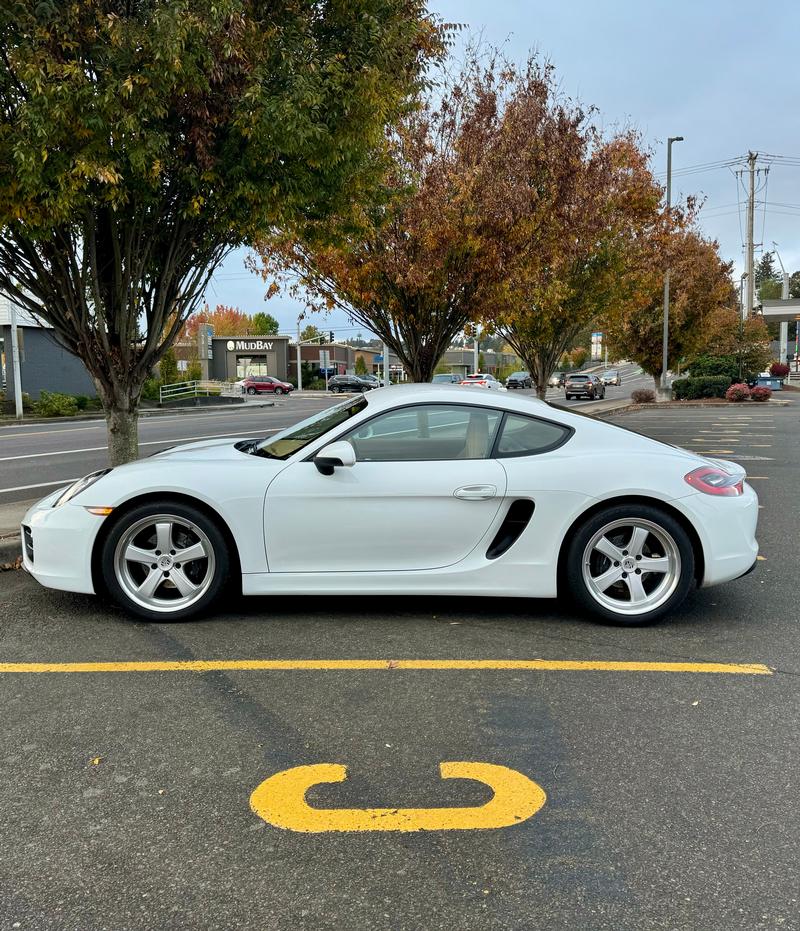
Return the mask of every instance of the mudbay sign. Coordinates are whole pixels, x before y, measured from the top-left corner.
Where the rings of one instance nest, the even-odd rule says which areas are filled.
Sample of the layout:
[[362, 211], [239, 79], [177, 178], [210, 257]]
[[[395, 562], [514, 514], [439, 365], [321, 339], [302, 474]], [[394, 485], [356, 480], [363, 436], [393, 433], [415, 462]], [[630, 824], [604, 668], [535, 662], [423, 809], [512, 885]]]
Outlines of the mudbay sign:
[[273, 350], [273, 341], [257, 340], [228, 340], [225, 348], [229, 351], [236, 351]]

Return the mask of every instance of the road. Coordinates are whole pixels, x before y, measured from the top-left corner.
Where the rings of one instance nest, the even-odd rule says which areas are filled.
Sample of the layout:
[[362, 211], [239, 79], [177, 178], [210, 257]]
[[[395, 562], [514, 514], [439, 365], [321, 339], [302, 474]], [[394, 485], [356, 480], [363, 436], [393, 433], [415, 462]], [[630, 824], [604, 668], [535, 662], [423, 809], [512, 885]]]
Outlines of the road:
[[[105, 424], [102, 420], [55, 422], [0, 427], [0, 505], [43, 496], [57, 486], [108, 465]], [[238, 407], [144, 418], [140, 420], [140, 453], [145, 456], [178, 443], [220, 437], [243, 437], [276, 432], [333, 403], [339, 397], [289, 397], [275, 402], [275, 407]], [[652, 380], [646, 376], [636, 375], [637, 368], [632, 365], [620, 366], [624, 385], [607, 389], [607, 398], [629, 396], [632, 389]], [[547, 399], [571, 407], [587, 403], [579, 400], [564, 401], [562, 388], [548, 391]]]
[[[798, 928], [797, 839], [800, 834], [797, 722], [800, 715], [800, 642], [797, 637], [795, 501], [800, 440], [794, 407], [734, 406], [685, 410], [650, 410], [618, 417], [619, 425], [744, 462], [763, 504], [759, 536], [764, 557], [756, 572], [726, 586], [695, 592], [668, 622], [643, 630], [609, 627], [587, 621], [565, 602], [456, 598], [262, 598], [227, 604], [218, 616], [194, 624], [137, 623], [94, 598], [45, 591], [20, 571], [0, 574], [0, 662], [90, 663], [41, 673], [0, 665], [0, 761], [0, 927], [37, 931], [288, 929], [303, 931], [532, 931], [745, 931]], [[304, 833], [275, 826], [251, 808], [251, 793], [277, 774], [326, 763], [347, 766], [347, 780], [312, 786], [306, 803], [327, 810], [475, 808], [492, 796], [489, 787], [473, 780], [439, 778], [439, 764], [457, 761], [504, 767], [537, 784], [547, 797], [539, 810], [507, 828], [460, 827], [402, 834], [381, 831]], [[702, 663], [767, 664], [761, 675], [734, 666], [711, 674]], [[297, 816], [303, 798], [288, 792], [276, 815]], [[286, 669], [258, 667], [262, 660], [290, 660]], [[132, 668], [90, 665], [108, 661], [138, 661]], [[193, 671], [193, 660], [211, 661], [204, 671]]]

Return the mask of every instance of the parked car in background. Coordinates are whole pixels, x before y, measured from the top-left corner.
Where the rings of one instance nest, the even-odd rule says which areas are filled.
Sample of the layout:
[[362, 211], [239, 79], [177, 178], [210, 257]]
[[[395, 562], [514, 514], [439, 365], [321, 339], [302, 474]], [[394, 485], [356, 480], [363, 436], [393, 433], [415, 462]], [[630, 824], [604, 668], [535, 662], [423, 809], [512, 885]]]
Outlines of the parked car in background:
[[605, 387], [597, 376], [592, 374], [570, 374], [565, 381], [565, 397], [568, 400], [574, 397], [585, 397], [591, 400], [605, 398]]
[[295, 388], [291, 383], [283, 381], [272, 376], [248, 376], [237, 384], [242, 386], [243, 392], [249, 395], [255, 395], [263, 393], [271, 393], [277, 395], [288, 394]]
[[460, 374], [452, 372], [453, 373], [442, 373], [434, 375], [432, 379], [432, 384], [460, 384], [462, 380], [463, 376]]
[[548, 387], [563, 387], [566, 379], [566, 374], [563, 372], [554, 372], [550, 377], [548, 381]]
[[460, 383], [461, 386], [470, 386], [483, 388], [487, 388], [493, 390], [504, 391], [508, 390], [491, 373], [474, 373], [465, 376]]
[[372, 388], [376, 388], [384, 386], [385, 382], [373, 374], [367, 374], [365, 375], [357, 375], [361, 380], [368, 383]]
[[346, 392], [364, 392], [372, 389], [378, 387], [360, 376], [350, 375], [335, 375], [328, 379], [328, 390], [333, 393]]
[[603, 385], [621, 386], [622, 382], [621, 376], [618, 370], [608, 370], [600, 374], [600, 379]]
[[528, 372], [520, 371], [510, 374], [506, 379], [505, 384], [506, 388], [510, 389], [514, 388], [529, 389], [533, 387], [532, 378]]

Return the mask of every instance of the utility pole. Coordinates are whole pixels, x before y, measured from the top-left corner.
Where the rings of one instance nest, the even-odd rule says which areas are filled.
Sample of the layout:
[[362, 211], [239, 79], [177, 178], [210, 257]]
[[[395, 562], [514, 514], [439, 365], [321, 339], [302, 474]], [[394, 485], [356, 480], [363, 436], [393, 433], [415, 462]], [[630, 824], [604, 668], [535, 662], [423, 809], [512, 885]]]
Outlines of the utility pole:
[[[787, 363], [788, 353], [788, 321], [780, 322], [779, 339], [779, 357], [778, 361], [783, 364]], [[773, 241], [774, 253], [778, 259], [781, 267], [783, 278], [781, 300], [788, 300], [790, 295], [790, 276], [786, 271], [777, 248], [777, 244]]]
[[749, 186], [747, 220], [747, 230], [746, 261], [747, 287], [745, 305], [745, 315], [748, 319], [753, 315], [754, 301], [754, 221], [755, 205], [755, 181], [757, 153], [748, 152]]
[[479, 333], [477, 323], [474, 330], [474, 348], [473, 353], [474, 357], [473, 362], [473, 373], [479, 373]]
[[298, 318], [297, 329], [297, 390], [302, 391], [302, 378], [301, 359], [300, 330], [300, 322]]
[[[661, 400], [668, 400], [669, 394], [667, 383], [668, 356], [669, 320], [670, 281], [670, 271], [668, 267], [665, 272], [664, 285], [663, 308], [662, 357], [662, 370], [660, 384]], [[671, 206], [672, 146], [674, 142], [683, 141], [684, 136], [668, 137], [667, 144], [667, 170], [666, 193], [666, 209], [668, 214]]]
[[9, 299], [10, 324], [14, 391], [15, 403], [15, 416], [17, 420], [21, 420], [23, 416], [22, 394], [20, 360], [18, 341], [18, 337], [16, 315], [16, 307], [13, 300]]
[[383, 370], [385, 387], [391, 385], [390, 378], [389, 349], [389, 348], [385, 341], [383, 344]]

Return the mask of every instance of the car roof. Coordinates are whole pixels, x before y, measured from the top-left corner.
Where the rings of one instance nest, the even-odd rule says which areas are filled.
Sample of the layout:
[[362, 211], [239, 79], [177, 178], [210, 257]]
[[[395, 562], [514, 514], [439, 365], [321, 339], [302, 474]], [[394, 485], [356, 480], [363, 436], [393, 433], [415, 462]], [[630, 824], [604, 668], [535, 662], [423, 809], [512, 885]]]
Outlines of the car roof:
[[492, 391], [477, 391], [451, 384], [413, 383], [406, 383], [376, 389], [365, 396], [372, 410], [395, 407], [405, 404], [434, 403], [442, 404], [453, 403], [500, 408], [540, 415], [552, 409], [545, 402], [529, 396], [518, 396], [511, 393]]

